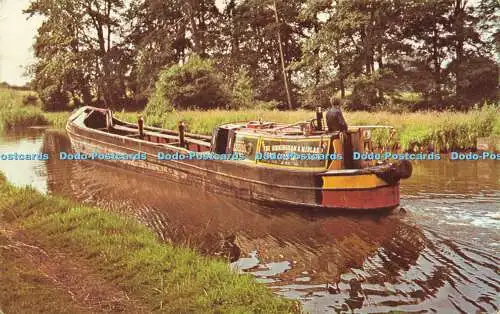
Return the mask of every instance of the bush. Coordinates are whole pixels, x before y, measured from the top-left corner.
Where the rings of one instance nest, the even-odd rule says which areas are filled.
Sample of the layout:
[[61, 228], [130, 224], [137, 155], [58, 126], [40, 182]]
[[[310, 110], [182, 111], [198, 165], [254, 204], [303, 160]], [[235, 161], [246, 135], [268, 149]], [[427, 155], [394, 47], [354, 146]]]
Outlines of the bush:
[[39, 99], [38, 96], [31, 94], [23, 96], [22, 103], [23, 101], [23, 105], [33, 105], [31, 106], [37, 105]]
[[196, 55], [191, 55], [188, 62], [183, 65], [175, 65], [160, 72], [160, 76], [156, 84], [155, 91], [150, 101], [146, 107], [146, 115], [151, 115], [160, 114], [173, 109], [201, 109], [224, 108], [228, 107], [230, 103], [230, 96], [224, 84], [221, 76], [215, 68], [211, 60], [203, 59]]
[[45, 111], [61, 111], [65, 110], [69, 108], [70, 98], [67, 92], [63, 91], [58, 87], [54, 85], [52, 85], [43, 89], [40, 93], [40, 97], [42, 101], [42, 109]]
[[380, 78], [380, 74], [376, 73], [375, 74], [361, 75], [358, 77], [351, 76], [348, 80], [350, 85], [352, 85], [352, 93], [347, 102], [347, 107], [352, 110], [365, 110], [374, 109], [377, 104], [383, 103], [383, 99], [380, 99], [377, 94], [378, 90], [377, 85]]

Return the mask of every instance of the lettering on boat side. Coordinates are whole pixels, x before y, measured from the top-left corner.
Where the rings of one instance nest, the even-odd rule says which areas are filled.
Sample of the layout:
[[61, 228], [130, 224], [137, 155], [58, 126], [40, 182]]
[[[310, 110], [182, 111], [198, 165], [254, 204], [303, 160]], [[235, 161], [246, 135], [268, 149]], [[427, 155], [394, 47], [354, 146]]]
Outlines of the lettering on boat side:
[[327, 164], [329, 160], [341, 160], [342, 156], [333, 152], [329, 154], [329, 139], [321, 138], [299, 139], [301, 140], [282, 138], [262, 138], [255, 159], [262, 164], [269, 164], [277, 166], [307, 168], [326, 168]]
[[254, 161], [256, 156], [257, 148], [259, 141], [259, 137], [255, 137], [246, 135], [237, 134], [235, 138], [232, 151], [239, 154], [243, 155], [244, 159]]
[[132, 154], [118, 153], [103, 153], [97, 152], [87, 153], [75, 152], [77, 153], [59, 152], [59, 160], [129, 160], [136, 161], [143, 160], [141, 161], [147, 160], [147, 155], [145, 152]]
[[291, 152], [298, 152], [303, 153], [318, 154], [322, 153], [325, 149], [323, 147], [315, 146], [299, 145], [293, 144], [295, 145], [285, 144], [281, 144], [279, 145], [263, 145], [262, 147], [262, 151], [265, 152], [280, 152], [284, 151]]

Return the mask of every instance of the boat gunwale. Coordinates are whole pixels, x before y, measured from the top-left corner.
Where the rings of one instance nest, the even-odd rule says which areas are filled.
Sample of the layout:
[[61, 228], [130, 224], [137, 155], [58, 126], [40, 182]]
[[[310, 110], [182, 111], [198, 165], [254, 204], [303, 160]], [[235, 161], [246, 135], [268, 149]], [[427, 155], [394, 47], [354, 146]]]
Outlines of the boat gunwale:
[[[176, 151], [184, 153], [208, 154], [211, 152], [196, 152], [182, 147], [164, 143], [156, 143], [141, 139], [134, 138], [103, 131], [98, 129], [89, 127], [84, 124], [82, 119], [81, 123], [75, 123], [76, 118], [82, 114], [90, 115], [90, 113], [85, 113], [85, 108], [93, 110], [101, 108], [95, 108], [86, 106], [77, 110], [81, 114], [69, 119], [66, 127], [66, 131], [93, 141], [103, 144], [115, 146], [139, 153], [141, 152], [128, 147], [98, 140], [94, 138], [84, 136], [69, 131], [68, 126], [73, 125], [73, 126], [84, 130], [119, 140], [127, 139], [137, 143], [150, 145], [157, 148], [164, 147]], [[351, 176], [367, 174], [375, 174], [372, 169], [377, 169], [381, 166], [375, 166], [359, 169], [333, 169], [323, 168], [320, 170], [308, 168], [309, 169], [273, 167], [266, 164], [249, 161], [233, 160], [229, 159], [225, 160], [218, 160], [214, 159], [213, 162], [229, 163], [241, 165], [250, 168], [254, 168], [258, 167], [275, 171], [279, 171], [304, 174], [307, 173], [319, 176]], [[195, 166], [194, 165], [176, 160], [169, 160], [185, 165]], [[113, 119], [127, 125], [134, 125], [131, 123], [125, 122], [113, 117]], [[157, 158], [157, 156], [144, 152], [148, 155]], [[194, 166], [202, 170], [207, 170], [209, 169]], [[317, 137], [314, 139], [324, 139], [321, 137]], [[256, 136], [256, 134], [248, 134], [252, 136]], [[167, 131], [175, 132], [172, 129]], [[163, 131], [165, 129], [156, 128]], [[216, 172], [220, 174], [224, 173]], [[259, 182], [263, 181], [255, 181]]]
[[[182, 165], [197, 169], [198, 170], [228, 177], [234, 179], [242, 180], [246, 182], [262, 185], [281, 188], [302, 190], [321, 191], [335, 190], [336, 191], [373, 190], [393, 185], [388, 183], [387, 185], [374, 187], [362, 188], [338, 188], [334, 189], [321, 187], [315, 187], [309, 186], [309, 187], [275, 184], [257, 180], [249, 179], [242, 177], [201, 167], [193, 164], [194, 163], [188, 163], [177, 160], [169, 160], [169, 162], [173, 162]], [[132, 148], [124, 146], [120, 146], [112, 143], [102, 141], [79, 134], [73, 132], [67, 128], [66, 131], [72, 135], [78, 137], [95, 142], [116, 147], [137, 153], [144, 153], [148, 156], [155, 158], [156, 156], [147, 152], [142, 151], [138, 151]], [[368, 171], [363, 173], [345, 173], [339, 172], [338, 175], [351, 176], [357, 175], [376, 174]], [[275, 170], [290, 172], [298, 172], [292, 169], [270, 168]], [[238, 163], [237, 161], [228, 160], [224, 160], [225, 162], [230, 161], [252, 168], [256, 168], [247, 164]], [[317, 172], [313, 175], [322, 176], [329, 173], [325, 172]], [[269, 168], [265, 166], [260, 166], [263, 168]], [[362, 171], [366, 169], [358, 169]], [[332, 170], [336, 172], [340, 170]], [[304, 173], [304, 170], [299, 172]], [[156, 145], [158, 143], [151, 143]], [[307, 171], [310, 173], [313, 171]], [[91, 130], [95, 129], [89, 128]], [[102, 133], [109, 134], [104, 132]]]

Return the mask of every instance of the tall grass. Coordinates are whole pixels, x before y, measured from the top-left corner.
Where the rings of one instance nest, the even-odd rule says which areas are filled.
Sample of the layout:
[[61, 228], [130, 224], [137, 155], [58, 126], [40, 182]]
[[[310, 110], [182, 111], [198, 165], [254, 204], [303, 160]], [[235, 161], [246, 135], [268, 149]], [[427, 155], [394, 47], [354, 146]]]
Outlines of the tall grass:
[[[176, 247], [160, 242], [151, 231], [134, 220], [94, 208], [82, 206], [62, 198], [44, 196], [29, 188], [16, 188], [8, 184], [2, 176], [0, 179], [0, 222], [14, 226], [33, 239], [42, 247], [47, 247], [65, 253], [68, 258], [75, 256], [86, 259], [86, 267], [90, 267], [108, 281], [118, 286], [147, 308], [147, 312], [158, 311], [177, 313], [195, 312], [204, 313], [285, 313], [296, 312], [300, 310], [296, 302], [280, 298], [248, 275], [239, 275], [231, 270], [225, 261], [201, 256], [191, 249]], [[3, 279], [0, 275], [0, 286]]]
[[[500, 135], [500, 107], [493, 105], [487, 105], [480, 109], [473, 109], [466, 113], [449, 111], [442, 112], [430, 111], [398, 114], [387, 112], [346, 112], [345, 117], [349, 125], [391, 125], [397, 130], [397, 134], [389, 144], [394, 144], [398, 142], [403, 150], [427, 149], [431, 148], [437, 151], [447, 151], [457, 149], [467, 149], [475, 147], [477, 138], [493, 135]], [[239, 121], [257, 120], [261, 118], [265, 120], [289, 123], [311, 119], [315, 117], [315, 112], [303, 110], [295, 111], [247, 110], [229, 111], [220, 110], [198, 111], [187, 110], [189, 111], [173, 111], [162, 116], [158, 115], [145, 117], [147, 124], [170, 129], [175, 129], [179, 120], [186, 122], [189, 131], [194, 133], [211, 134], [213, 128], [220, 124]], [[135, 123], [140, 113], [130, 113], [123, 112], [115, 114], [120, 118]], [[374, 138], [381, 144], [387, 144], [389, 132], [382, 132]]]
[[43, 112], [38, 104], [24, 104], [26, 103], [25, 99], [29, 96], [35, 99], [37, 98], [34, 92], [10, 89], [0, 87], [0, 131], [13, 128], [35, 126], [42, 126], [49, 125], [56, 128], [63, 128], [65, 125], [70, 114], [70, 112]]
[[68, 112], [62, 111], [64, 112], [45, 112], [43, 113], [48, 122], [48, 126], [49, 125], [54, 128], [63, 129], [65, 126], [71, 113], [72, 112]]
[[41, 110], [41, 109], [33, 105], [23, 105], [23, 97], [31, 94], [31, 92], [11, 90], [13, 89], [0, 88], [0, 131], [2, 130], [25, 126], [43, 125], [47, 125], [48, 121]]

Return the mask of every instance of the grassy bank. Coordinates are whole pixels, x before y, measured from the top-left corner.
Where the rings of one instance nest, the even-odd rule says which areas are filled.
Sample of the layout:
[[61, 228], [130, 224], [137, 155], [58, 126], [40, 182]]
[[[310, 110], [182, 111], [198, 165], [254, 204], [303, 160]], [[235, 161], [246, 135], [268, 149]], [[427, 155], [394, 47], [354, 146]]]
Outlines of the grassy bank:
[[0, 88], [0, 131], [7, 129], [24, 126], [43, 125], [47, 125], [49, 122], [40, 108], [34, 105], [23, 105], [23, 98], [32, 93], [25, 91], [19, 91], [11, 89]]
[[[0, 309], [7, 313], [30, 312], [43, 308], [50, 312], [76, 308], [93, 311], [93, 308], [84, 307], [87, 298], [80, 300], [77, 293], [68, 293], [72, 282], [65, 284], [72, 274], [51, 275], [50, 266], [39, 270], [38, 263], [30, 263], [23, 260], [27, 254], [16, 255], [16, 247], [22, 250], [26, 247], [35, 248], [43, 252], [42, 265], [52, 258], [57, 260], [58, 256], [64, 256], [64, 265], [73, 265], [74, 276], [81, 276], [81, 272], [90, 274], [93, 282], [101, 282], [97, 288], [110, 286], [105, 291], [116, 290], [123, 291], [129, 301], [123, 303], [126, 309], [132, 299], [134, 311], [145, 312], [157, 311], [178, 312], [212, 312], [282, 313], [299, 311], [296, 303], [275, 296], [265, 287], [246, 275], [238, 275], [231, 270], [225, 261], [200, 256], [191, 249], [173, 247], [160, 242], [147, 228], [132, 220], [98, 209], [79, 205], [58, 197], [46, 197], [29, 188], [16, 188], [8, 184], [4, 178], [0, 177], [0, 266], [2, 273], [0, 280]], [[83, 276], [77, 283], [78, 290], [83, 290], [88, 278]], [[17, 245], [20, 235], [23, 239], [23, 245]], [[61, 267], [51, 267], [60, 272]], [[101, 299], [103, 293], [96, 293]]]

